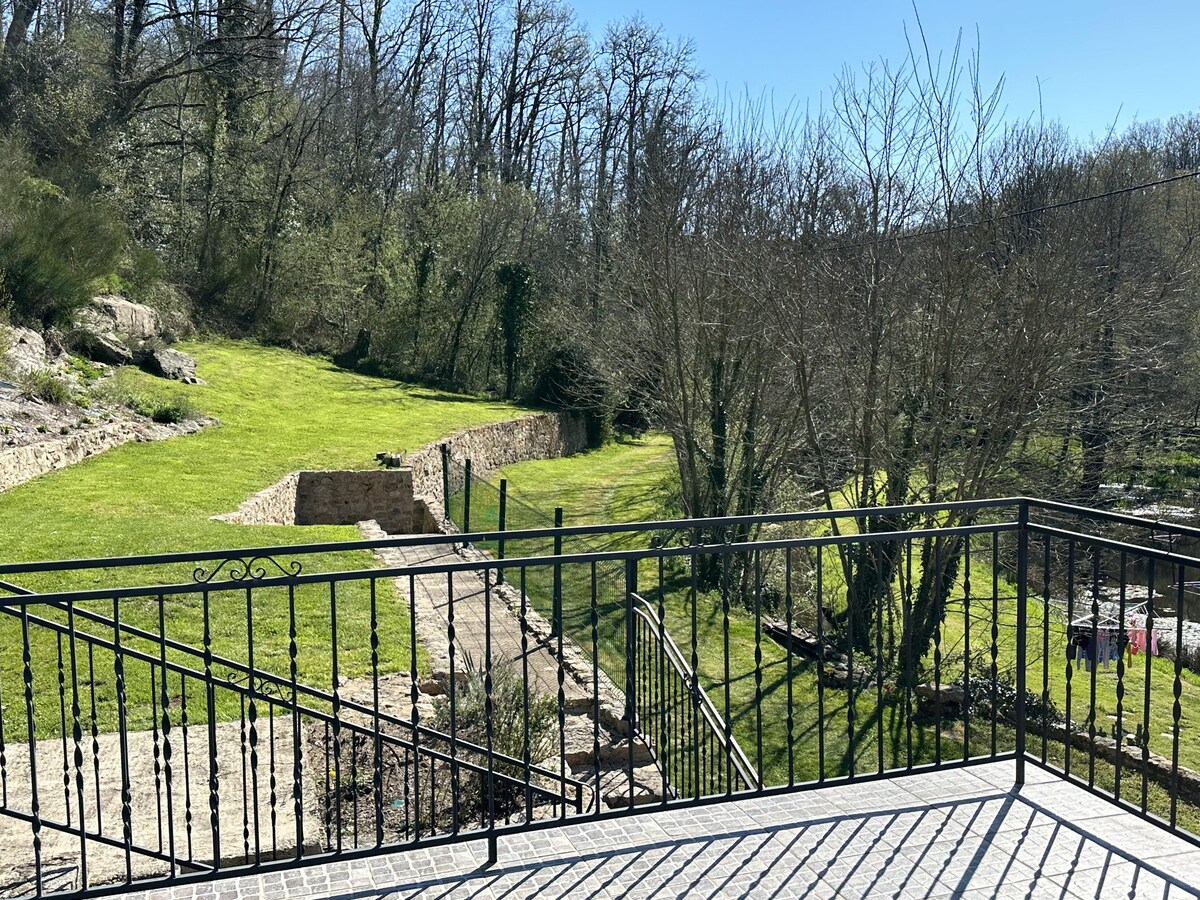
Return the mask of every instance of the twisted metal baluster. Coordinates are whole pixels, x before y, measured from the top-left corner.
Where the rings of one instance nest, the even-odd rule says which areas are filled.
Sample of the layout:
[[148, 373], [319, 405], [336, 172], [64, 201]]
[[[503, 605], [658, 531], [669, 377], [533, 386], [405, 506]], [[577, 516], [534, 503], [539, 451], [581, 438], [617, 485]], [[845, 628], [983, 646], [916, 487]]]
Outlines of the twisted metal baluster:
[[[459, 832], [459, 772], [457, 756], [457, 718], [455, 652], [455, 621], [453, 572], [447, 572], [447, 590], [448, 604], [447, 629], [449, 668], [449, 702], [451, 802], [452, 819], [451, 830], [454, 835]], [[468, 512], [463, 515], [469, 515], [469, 495], [465, 502]], [[468, 471], [467, 483], [469, 491], [470, 478]]]
[[[96, 798], [97, 832], [103, 832], [103, 826], [100, 779], [99, 736], [95, 683], [94, 650], [94, 644], [88, 643], [88, 671], [90, 702], [90, 722], [91, 744], [95, 780]], [[0, 731], [0, 742], [2, 742], [2, 731]]]
[[194, 856], [193, 847], [193, 814], [190, 787], [190, 759], [188, 737], [189, 722], [187, 708], [187, 697], [186, 676], [181, 671], [179, 680], [180, 688], [180, 721], [182, 736], [183, 752], [184, 789], [185, 811], [184, 818], [188, 860], [192, 860]]
[[[420, 725], [418, 665], [418, 649], [415, 601], [415, 575], [410, 575], [408, 581], [410, 641], [410, 694], [412, 729], [412, 762], [411, 771], [412, 787], [411, 798], [413, 806], [413, 841], [417, 843], [420, 839], [420, 735]], [[408, 791], [408, 779], [406, 775], [405, 784]]]
[[1124, 712], [1126, 640], [1127, 560], [1127, 551], [1121, 550], [1120, 558], [1119, 614], [1118, 612], [1119, 628], [1117, 644], [1116, 719], [1114, 727], [1114, 734], [1116, 749], [1114, 764], [1114, 798], [1119, 801], [1121, 796], [1122, 765], [1124, 753], [1123, 745], [1124, 741], [1123, 726]]
[[209, 798], [209, 815], [212, 845], [212, 857], [214, 868], [219, 869], [221, 860], [219, 771], [218, 767], [215, 698], [215, 683], [212, 670], [213, 655], [212, 650], [210, 595], [206, 589], [202, 592], [203, 644], [204, 673], [208, 732]]
[[[786, 638], [786, 680], [787, 684], [786, 697], [787, 708], [786, 715], [787, 753], [788, 763], [788, 784], [791, 788], [795, 783], [794, 725], [793, 652], [794, 601], [792, 588], [793, 572], [793, 548], [789, 547], [785, 551], [785, 616]], [[818, 665], [822, 664], [819, 658]]]
[[1183, 639], [1185, 588], [1187, 572], [1185, 564], [1180, 564], [1178, 569], [1177, 588], [1175, 649], [1172, 718], [1172, 751], [1171, 774], [1170, 811], [1169, 821], [1172, 828], [1176, 828], [1177, 822], [1179, 787], [1179, 748], [1180, 742], [1182, 679], [1184, 646]]
[[376, 579], [372, 578], [369, 584], [371, 667], [373, 695], [373, 772], [372, 781], [374, 797], [375, 833], [375, 847], [382, 846], [384, 837], [383, 826], [383, 777], [382, 738], [380, 721], [379, 656], [380, 642], [378, 632], [377, 599]]
[[57, 657], [57, 680], [60, 717], [60, 732], [62, 759], [62, 779], [64, 798], [64, 805], [66, 816], [66, 825], [70, 827], [72, 819], [72, 806], [70, 796], [71, 781], [69, 768], [70, 762], [67, 740], [66, 704], [65, 697], [65, 674], [63, 650], [63, 635], [60, 630], [56, 635]]
[[301, 859], [304, 851], [303, 828], [303, 801], [302, 797], [303, 761], [301, 746], [301, 722], [298, 704], [298, 650], [295, 599], [294, 586], [288, 586], [289, 640], [288, 647], [290, 690], [290, 701], [292, 712], [293, 764], [292, 775], [292, 796], [295, 825], [295, 859]]
[[595, 786], [594, 790], [595, 810], [598, 815], [601, 811], [601, 779], [600, 715], [599, 680], [597, 566], [594, 560], [590, 564], [590, 612], [592, 664], [593, 720], [593, 755]]
[[132, 812], [131, 783], [129, 766], [128, 721], [125, 673], [121, 637], [121, 628], [119, 600], [114, 597], [112, 619], [113, 625], [114, 672], [118, 711], [118, 729], [120, 748], [121, 776], [121, 807], [122, 831], [125, 854], [126, 883], [132, 883]]
[[250, 781], [252, 794], [254, 835], [254, 858], [256, 863], [261, 862], [261, 841], [258, 765], [258, 743], [259, 739], [257, 726], [258, 708], [254, 654], [254, 627], [252, 611], [252, 588], [247, 587], [245, 593], [246, 626], [247, 630], [248, 714], [249, 759], [250, 763]]
[[71, 637], [69, 645], [70, 655], [70, 671], [72, 686], [72, 718], [73, 758], [75, 773], [75, 782], [78, 805], [80, 853], [79, 885], [84, 888], [88, 887], [86, 826], [84, 817], [85, 797], [85, 784], [83, 774], [84, 755], [83, 750], [83, 734], [78, 676], [78, 665], [75, 635], [74, 604], [68, 604], [68, 630]]
[[37, 780], [37, 770], [34, 684], [32, 668], [32, 657], [30, 648], [28, 610], [27, 605], [22, 605], [21, 614], [23, 676], [27, 721], [30, 770], [32, 840], [35, 863], [35, 890], [38, 897], [42, 896], [42, 850], [40, 805]]
[[166, 650], [167, 637], [165, 631], [165, 598], [161, 593], [158, 597], [160, 646], [160, 681], [162, 697], [161, 707], [164, 771], [166, 795], [168, 852], [170, 859], [170, 875], [173, 879], [176, 874], [175, 841], [173, 810], [173, 749], [171, 741], [172, 725], [170, 711], [170, 699]]
[[343, 819], [341, 777], [341, 723], [340, 716], [341, 706], [338, 649], [337, 604], [335, 583], [330, 581], [330, 607], [332, 674], [332, 707], [333, 719], [332, 732], [333, 768], [335, 781], [336, 827], [336, 850], [339, 854], [342, 850], [342, 825]]
[[971, 595], [971, 535], [967, 534], [964, 539], [963, 587], [964, 593], [964, 679], [963, 692], [964, 696], [963, 707], [964, 716], [963, 733], [963, 759], [968, 760], [971, 755], [971, 660], [971, 635], [972, 625], [970, 609]]
[[275, 703], [268, 701], [269, 748], [269, 796], [271, 827], [271, 837], [272, 859], [277, 855], [278, 848], [277, 825], [277, 784], [275, 742]]
[[934, 758], [936, 763], [940, 764], [942, 758], [941, 747], [942, 719], [941, 667], [943, 659], [942, 646], [942, 621], [944, 613], [942, 554], [942, 545], [940, 539], [935, 537], [934, 541], [935, 573], [935, 580], [933, 584], [935, 629], [934, 630], [934, 653], [935, 713], [935, 733], [934, 737], [935, 747]]
[[149, 689], [152, 707], [153, 770], [156, 802], [158, 851], [163, 852], [163, 828], [161, 783], [162, 771], [161, 751], [159, 727], [157, 665], [151, 662], [149, 669]]
[[246, 698], [244, 694], [239, 694], [240, 716], [240, 745], [242, 788], [242, 833], [244, 858], [248, 861], [250, 857], [250, 815], [249, 806], [251, 794], [248, 770], [248, 742]]
[[999, 579], [999, 534], [993, 532], [992, 539], [992, 614], [990, 637], [990, 665], [991, 721], [990, 725], [991, 755], [995, 756], [997, 752], [997, 726], [999, 717], [997, 713], [998, 667], [999, 609], [998, 605]]

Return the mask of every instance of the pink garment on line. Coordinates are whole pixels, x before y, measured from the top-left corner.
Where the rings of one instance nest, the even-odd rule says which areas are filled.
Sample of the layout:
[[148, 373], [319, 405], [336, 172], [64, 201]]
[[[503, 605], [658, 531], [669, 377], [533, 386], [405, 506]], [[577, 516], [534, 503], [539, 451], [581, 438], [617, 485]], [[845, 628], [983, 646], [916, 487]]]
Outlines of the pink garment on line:
[[1146, 628], [1144, 623], [1140, 627], [1135, 625], [1131, 619], [1131, 628], [1130, 635], [1131, 647], [1138, 653], [1150, 652], [1154, 657], [1159, 654], [1157, 633], [1155, 630]]

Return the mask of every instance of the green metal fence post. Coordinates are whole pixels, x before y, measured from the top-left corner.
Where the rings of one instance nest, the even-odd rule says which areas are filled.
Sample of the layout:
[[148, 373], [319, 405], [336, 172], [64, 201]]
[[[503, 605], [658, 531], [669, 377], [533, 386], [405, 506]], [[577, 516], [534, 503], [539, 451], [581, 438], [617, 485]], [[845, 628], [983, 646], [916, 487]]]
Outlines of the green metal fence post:
[[[502, 534], [506, 529], [507, 495], [508, 491], [507, 480], [502, 478], [499, 483], [498, 529]], [[502, 535], [498, 541], [498, 548], [497, 553], [498, 559], [503, 560], [505, 555], [505, 540]], [[504, 571], [501, 567], [497, 572], [497, 583], [504, 583]]]
[[[562, 635], [562, 571], [561, 564], [556, 562], [554, 569], [552, 620], [552, 633], [555, 637]], [[554, 537], [554, 547], [553, 552], [556, 557], [561, 556], [563, 548], [560, 530], [563, 526], [563, 507], [556, 507], [554, 511], [554, 527], [556, 531]]]
[[463, 533], [470, 533], [471, 494], [472, 470], [472, 462], [470, 458], [466, 458], [464, 465], [464, 507], [462, 529]]

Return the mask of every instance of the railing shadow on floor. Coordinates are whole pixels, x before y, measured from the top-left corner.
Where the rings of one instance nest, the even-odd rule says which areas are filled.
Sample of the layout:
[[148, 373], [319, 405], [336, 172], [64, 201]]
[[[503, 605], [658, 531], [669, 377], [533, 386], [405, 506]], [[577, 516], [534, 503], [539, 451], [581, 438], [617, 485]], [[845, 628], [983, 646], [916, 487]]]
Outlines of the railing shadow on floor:
[[[832, 896], [839, 891], [851, 896], [955, 895], [968, 891], [1015, 892], [1027, 896], [1083, 890], [1090, 896], [1125, 896], [1132, 887], [1161, 894], [1168, 888], [1190, 893], [1197, 888], [1159, 865], [1144, 861], [1037, 802], [1026, 800], [1016, 788], [939, 802], [884, 805], [878, 810], [808, 817], [798, 808], [789, 820], [703, 835], [704, 823], [685, 823], [686, 812], [663, 823], [670, 836], [640, 841], [617, 839], [601, 850], [576, 850], [569, 835], [535, 851], [527, 847], [502, 845], [506, 858], [537, 857], [489, 868], [465, 860], [458, 871], [446, 863], [435, 865], [436, 874], [395, 877], [390, 869], [379, 886], [329, 894], [329, 900], [366, 900], [384, 895], [445, 900], [450, 897], [516, 898], [535, 893], [540, 897], [603, 897], [614, 891], [648, 899], [664, 896], [723, 897]], [[1048, 859], [1072, 862], [1062, 872], [1047, 866]], [[1011, 838], [999, 851], [992, 841], [1006, 832]], [[1101, 854], [1103, 861], [1080, 866], [1081, 860]]]

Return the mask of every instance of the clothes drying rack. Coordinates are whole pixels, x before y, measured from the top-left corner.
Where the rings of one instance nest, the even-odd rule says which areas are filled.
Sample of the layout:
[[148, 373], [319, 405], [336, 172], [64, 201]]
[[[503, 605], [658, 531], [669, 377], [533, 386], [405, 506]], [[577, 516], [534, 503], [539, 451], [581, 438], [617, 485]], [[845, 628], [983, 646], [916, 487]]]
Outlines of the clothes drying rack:
[[[1121, 617], [1122, 613], [1120, 604], [1110, 601], [1104, 601], [1099, 604], [1098, 612], [1089, 611], [1070, 620], [1069, 625], [1074, 628], [1117, 628], [1122, 627]], [[1144, 600], [1131, 604], [1126, 604], [1124, 610], [1124, 617], [1146, 614], [1150, 601]]]

